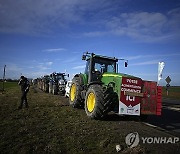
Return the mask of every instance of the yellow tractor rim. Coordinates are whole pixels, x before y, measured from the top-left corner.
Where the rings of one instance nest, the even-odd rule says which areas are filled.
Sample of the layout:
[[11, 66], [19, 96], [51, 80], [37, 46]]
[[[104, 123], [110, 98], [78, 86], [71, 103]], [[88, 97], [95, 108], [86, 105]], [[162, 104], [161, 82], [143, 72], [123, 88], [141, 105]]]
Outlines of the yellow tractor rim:
[[87, 108], [89, 112], [92, 112], [93, 111], [95, 106], [95, 100], [96, 102], [94, 93], [90, 92], [92, 93], [89, 93], [87, 101]]
[[70, 93], [70, 97], [71, 101], [74, 101], [76, 94], [76, 85], [74, 84], [72, 84]]

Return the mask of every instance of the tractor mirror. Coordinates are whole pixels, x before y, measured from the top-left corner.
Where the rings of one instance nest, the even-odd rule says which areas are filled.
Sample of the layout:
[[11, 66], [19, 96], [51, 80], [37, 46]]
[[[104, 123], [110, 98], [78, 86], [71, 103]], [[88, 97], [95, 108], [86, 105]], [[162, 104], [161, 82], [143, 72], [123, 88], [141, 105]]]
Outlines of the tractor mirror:
[[86, 56], [84, 54], [82, 57], [82, 60], [86, 60]]
[[69, 74], [67, 74], [67, 77], [69, 77]]
[[125, 67], [129, 66], [128, 65], [127, 61], [126, 63], [125, 61]]

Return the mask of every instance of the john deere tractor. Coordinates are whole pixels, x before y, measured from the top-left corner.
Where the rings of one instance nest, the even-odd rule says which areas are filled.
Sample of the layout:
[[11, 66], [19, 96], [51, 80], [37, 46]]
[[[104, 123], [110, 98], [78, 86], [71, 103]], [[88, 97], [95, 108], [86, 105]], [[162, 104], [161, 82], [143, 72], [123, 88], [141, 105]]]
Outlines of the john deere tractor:
[[[88, 117], [95, 119], [101, 119], [111, 111], [113, 111], [121, 115], [138, 115], [138, 116], [151, 114], [157, 115], [161, 115], [161, 87], [157, 86], [157, 83], [152, 81], [144, 81], [140, 78], [125, 74], [121, 73], [118, 73], [118, 59], [114, 57], [108, 57], [86, 52], [82, 55], [82, 60], [86, 60], [86, 66], [84, 74], [80, 73], [81, 74], [76, 74], [72, 80], [72, 84], [70, 90], [69, 101], [73, 108], [85, 108], [86, 113]], [[127, 60], [125, 63], [125, 67], [127, 67]]]

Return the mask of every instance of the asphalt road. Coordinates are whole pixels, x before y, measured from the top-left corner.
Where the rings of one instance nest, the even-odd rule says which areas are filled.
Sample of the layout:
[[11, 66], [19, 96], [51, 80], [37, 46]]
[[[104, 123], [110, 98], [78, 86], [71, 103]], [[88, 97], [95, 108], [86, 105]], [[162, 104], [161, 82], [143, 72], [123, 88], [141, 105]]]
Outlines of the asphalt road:
[[176, 100], [167, 99], [163, 99], [163, 103], [162, 114], [161, 116], [149, 116], [147, 120], [148, 121], [144, 123], [152, 127], [156, 127], [164, 131], [166, 131], [175, 136], [180, 137], [180, 101]]

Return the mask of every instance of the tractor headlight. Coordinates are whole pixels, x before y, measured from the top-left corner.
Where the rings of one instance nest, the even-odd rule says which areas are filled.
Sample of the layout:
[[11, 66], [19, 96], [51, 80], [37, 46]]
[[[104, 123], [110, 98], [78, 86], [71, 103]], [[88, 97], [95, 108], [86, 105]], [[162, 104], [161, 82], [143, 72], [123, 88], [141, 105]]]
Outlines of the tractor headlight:
[[59, 85], [65, 85], [65, 81], [63, 80], [59, 80]]

